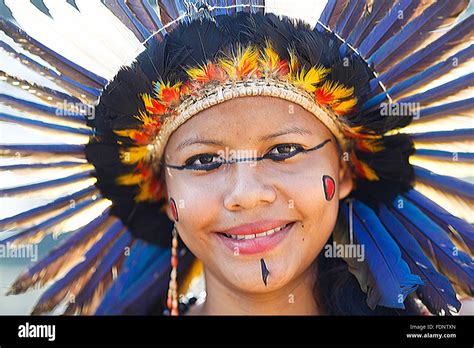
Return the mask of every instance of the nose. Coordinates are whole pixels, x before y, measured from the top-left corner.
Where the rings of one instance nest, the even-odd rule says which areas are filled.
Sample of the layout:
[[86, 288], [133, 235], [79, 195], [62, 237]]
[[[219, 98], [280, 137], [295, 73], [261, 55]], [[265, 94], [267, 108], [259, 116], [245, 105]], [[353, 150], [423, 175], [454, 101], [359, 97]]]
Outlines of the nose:
[[254, 208], [260, 204], [268, 204], [274, 202], [276, 198], [276, 192], [273, 186], [268, 184], [270, 178], [266, 178], [259, 170], [259, 165], [252, 165], [247, 162], [232, 163], [227, 169], [229, 172], [229, 178], [230, 188], [226, 193], [224, 197], [224, 204], [225, 208], [231, 211], [237, 211], [243, 209], [247, 209], [248, 210]]

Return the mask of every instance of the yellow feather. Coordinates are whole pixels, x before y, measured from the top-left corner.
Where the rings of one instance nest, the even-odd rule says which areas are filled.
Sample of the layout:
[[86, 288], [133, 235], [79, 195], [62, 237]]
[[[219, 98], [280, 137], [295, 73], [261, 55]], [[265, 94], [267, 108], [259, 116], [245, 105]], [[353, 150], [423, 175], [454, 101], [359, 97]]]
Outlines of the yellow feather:
[[340, 100], [348, 98], [352, 96], [354, 91], [354, 87], [349, 88], [338, 82], [330, 81], [326, 81], [323, 85], [322, 87], [325, 91], [327, 93], [331, 93], [336, 102], [337, 101], [341, 101]]
[[154, 123], [153, 119], [146, 113], [140, 110], [139, 111], [139, 115], [135, 115], [134, 117], [142, 122], [144, 126], [150, 125]]
[[219, 66], [226, 72], [229, 77], [229, 78], [234, 79], [236, 78], [236, 71], [234, 62], [232, 60], [225, 58], [220, 58], [218, 61]]
[[259, 61], [261, 65], [270, 69], [271, 70], [275, 69], [280, 58], [277, 53], [273, 50], [273, 48], [269, 42], [263, 50], [261, 54], [261, 58], [259, 58]]
[[131, 174], [127, 174], [117, 177], [116, 182], [120, 185], [136, 185], [142, 182], [143, 178], [141, 174], [137, 173], [129, 173]]
[[186, 70], [186, 72], [191, 79], [195, 79], [204, 78], [206, 75], [205, 69], [203, 66], [199, 65], [196, 67], [194, 67]]
[[378, 152], [384, 150], [385, 148], [378, 139], [361, 139], [360, 142], [364, 144], [362, 145], [369, 150], [371, 152]]
[[231, 79], [236, 79], [240, 78], [242, 74], [245, 76], [251, 72], [257, 70], [258, 64], [259, 53], [257, 49], [249, 45], [245, 50], [239, 46], [237, 50], [237, 53], [232, 59], [224, 58], [219, 59], [219, 63], [220, 67], [224, 70]]
[[136, 134], [137, 130], [133, 129], [127, 129], [125, 130], [114, 130], [114, 134], [115, 133], [120, 136], [125, 137], [133, 138], [133, 135]]
[[291, 79], [292, 78], [296, 76], [295, 75], [298, 69], [299, 64], [296, 56], [293, 51], [291, 51], [289, 52], [290, 60], [290, 65], [289, 63], [290, 71], [289, 75]]
[[344, 113], [348, 112], [354, 108], [356, 106], [357, 102], [357, 98], [355, 97], [348, 100], [342, 102], [334, 106], [333, 109], [336, 113]]
[[151, 200], [152, 196], [151, 195], [147, 189], [141, 185], [140, 188], [139, 192], [134, 198], [136, 202], [142, 202], [146, 201]]
[[292, 81], [295, 86], [305, 89], [309, 92], [313, 92], [316, 90], [316, 86], [323, 80], [330, 70], [321, 66], [313, 67], [306, 72], [304, 68], [296, 74]]
[[363, 161], [359, 161], [362, 168], [366, 177], [369, 181], [378, 181], [379, 179], [379, 178], [375, 171], [364, 162]]
[[243, 69], [245, 67], [244, 66], [248, 65], [253, 68], [257, 68], [258, 67], [258, 63], [259, 53], [257, 49], [251, 46], [247, 47], [243, 53], [242, 53], [240, 49], [239, 50], [238, 61], [238, 65], [239, 69]]
[[141, 96], [144, 103], [146, 107], [147, 108], [152, 107], [151, 98], [152, 97], [148, 94], [144, 93], [145, 94], [141, 94], [143, 95]]
[[139, 192], [135, 197], [135, 201], [137, 202], [152, 201], [156, 199], [156, 197], [154, 197], [153, 192], [150, 192], [150, 181], [142, 181], [139, 185]]
[[147, 146], [139, 146], [135, 147], [131, 147], [126, 150], [124, 150], [120, 151], [120, 157], [123, 163], [132, 164], [132, 163], [136, 163], [144, 159], [145, 159], [148, 154], [149, 150], [148, 150]]

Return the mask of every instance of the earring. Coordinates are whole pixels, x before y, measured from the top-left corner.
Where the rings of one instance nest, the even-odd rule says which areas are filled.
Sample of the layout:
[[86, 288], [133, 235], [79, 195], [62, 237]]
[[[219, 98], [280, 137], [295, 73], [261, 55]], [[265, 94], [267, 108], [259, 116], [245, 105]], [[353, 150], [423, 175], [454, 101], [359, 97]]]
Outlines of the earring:
[[349, 233], [350, 243], [352, 246], [353, 242], [353, 201], [352, 199], [348, 199], [349, 211]]
[[175, 225], [173, 226], [172, 237], [171, 260], [171, 270], [167, 301], [167, 306], [172, 316], [176, 316], [179, 314], [178, 309], [178, 291], [177, 276], [178, 256], [177, 252], [178, 246], [178, 232]]

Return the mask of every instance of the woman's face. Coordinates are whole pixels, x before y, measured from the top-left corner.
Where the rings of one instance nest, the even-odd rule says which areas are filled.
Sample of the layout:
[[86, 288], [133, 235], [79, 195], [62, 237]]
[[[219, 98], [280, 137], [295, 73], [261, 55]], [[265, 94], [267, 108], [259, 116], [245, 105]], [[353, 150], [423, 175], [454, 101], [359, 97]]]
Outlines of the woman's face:
[[[346, 165], [340, 158], [335, 139], [323, 124], [300, 106], [278, 98], [266, 97], [246, 97], [234, 99], [210, 108], [194, 116], [172, 134], [165, 150], [165, 160], [167, 164], [180, 166], [187, 165], [191, 168], [182, 170], [166, 167], [165, 178], [168, 198], [173, 199], [176, 205], [178, 219], [176, 226], [182, 240], [215, 278], [228, 287], [252, 293], [261, 293], [281, 288], [303, 273], [308, 268], [324, 246], [334, 227], [338, 211], [338, 201], [349, 193], [352, 188], [352, 182]], [[239, 160], [233, 163], [216, 166], [220, 158]], [[261, 258], [269, 273], [264, 283]], [[169, 218], [175, 220], [173, 209], [167, 208]], [[315, 148], [320, 143], [320, 148], [306, 152], [299, 150]], [[286, 226], [283, 230], [278, 231], [278, 227]]]

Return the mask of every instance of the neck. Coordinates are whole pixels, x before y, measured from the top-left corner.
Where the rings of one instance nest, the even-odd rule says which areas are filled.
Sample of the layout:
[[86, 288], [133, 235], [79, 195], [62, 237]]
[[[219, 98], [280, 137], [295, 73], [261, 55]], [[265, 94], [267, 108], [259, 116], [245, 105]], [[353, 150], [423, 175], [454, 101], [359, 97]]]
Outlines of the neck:
[[282, 288], [266, 293], [254, 293], [244, 292], [233, 287], [229, 287], [222, 282], [206, 269], [205, 272], [207, 298], [200, 311], [202, 315], [315, 315], [320, 314], [314, 299], [313, 289], [316, 275], [313, 267], [309, 267], [306, 271]]

